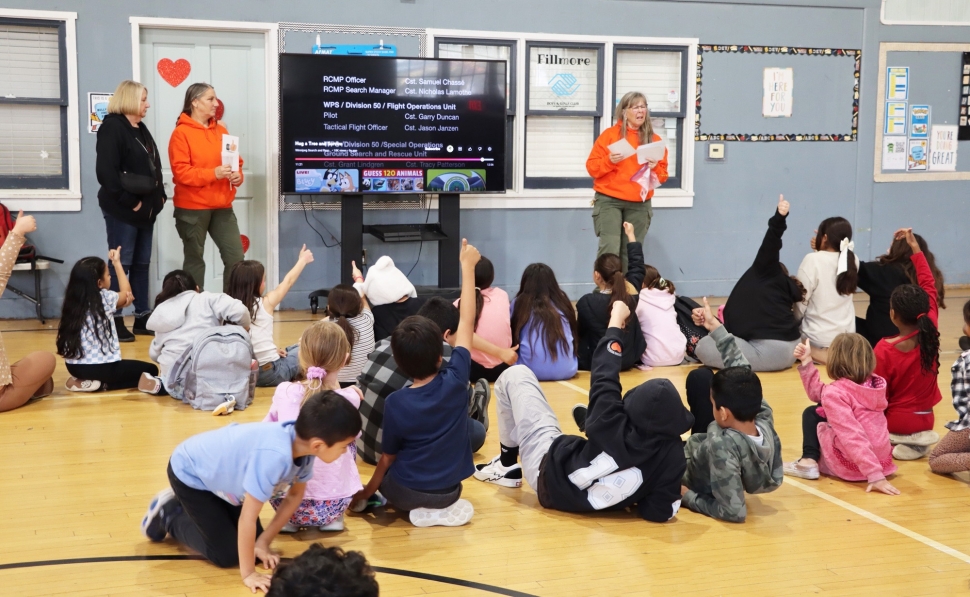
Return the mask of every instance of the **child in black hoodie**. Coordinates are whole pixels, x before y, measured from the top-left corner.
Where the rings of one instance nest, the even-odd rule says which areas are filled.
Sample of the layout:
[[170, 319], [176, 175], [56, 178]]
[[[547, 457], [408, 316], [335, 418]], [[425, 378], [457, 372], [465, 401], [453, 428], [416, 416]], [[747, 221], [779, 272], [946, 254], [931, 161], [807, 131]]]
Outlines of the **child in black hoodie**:
[[609, 328], [593, 354], [589, 410], [586, 422], [587, 438], [562, 434], [556, 417], [544, 396], [535, 375], [525, 366], [514, 366], [503, 373], [495, 384], [501, 448], [501, 454], [487, 464], [477, 466], [475, 477], [480, 480], [510, 487], [521, 486], [522, 476], [534, 488], [543, 507], [571, 512], [623, 509], [635, 505], [641, 518], [655, 522], [666, 522], [675, 516], [680, 506], [680, 485], [686, 466], [680, 435], [693, 426], [693, 417], [683, 405], [676, 389], [665, 379], [651, 380], [635, 388], [622, 397], [619, 375], [624, 347], [621, 327], [630, 314], [626, 303], [616, 301], [613, 305]]

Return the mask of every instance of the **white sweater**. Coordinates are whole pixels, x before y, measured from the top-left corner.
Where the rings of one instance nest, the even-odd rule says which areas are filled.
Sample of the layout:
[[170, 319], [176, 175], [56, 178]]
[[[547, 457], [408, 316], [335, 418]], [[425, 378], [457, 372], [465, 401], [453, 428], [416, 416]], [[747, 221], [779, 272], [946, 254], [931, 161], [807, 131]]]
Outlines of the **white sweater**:
[[801, 318], [801, 330], [803, 337], [807, 337], [813, 346], [820, 348], [828, 348], [839, 333], [855, 333], [855, 312], [852, 295], [840, 295], [836, 288], [837, 272], [839, 253], [830, 251], [816, 251], [805, 256], [797, 272], [797, 277], [808, 291], [803, 302], [795, 304], [795, 315]]

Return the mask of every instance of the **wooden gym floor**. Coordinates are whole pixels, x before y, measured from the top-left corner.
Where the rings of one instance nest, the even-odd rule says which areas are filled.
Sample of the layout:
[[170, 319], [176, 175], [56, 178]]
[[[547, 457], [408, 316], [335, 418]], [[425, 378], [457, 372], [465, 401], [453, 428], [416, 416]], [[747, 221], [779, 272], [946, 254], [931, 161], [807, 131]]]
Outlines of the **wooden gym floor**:
[[[328, 534], [310, 531], [278, 538], [273, 546], [289, 558], [316, 541], [364, 552], [378, 572], [382, 595], [713, 595], [938, 595], [967, 594], [970, 575], [970, 489], [965, 479], [933, 475], [924, 460], [901, 463], [892, 481], [903, 493], [897, 497], [864, 493], [865, 485], [824, 478], [814, 482], [789, 479], [774, 493], [748, 497], [748, 522], [741, 524], [724, 523], [684, 510], [668, 524], [650, 524], [629, 513], [574, 515], [542, 509], [531, 489], [506, 489], [468, 479], [464, 493], [477, 509], [471, 524], [460, 528], [415, 528], [393, 510], [347, 517], [346, 531]], [[59, 360], [54, 395], [0, 416], [0, 581], [5, 595], [182, 595], [187, 596], [248, 595], [236, 570], [221, 570], [196, 559], [174, 543], [152, 544], [140, 535], [139, 522], [151, 497], [166, 484], [165, 467], [172, 449], [188, 436], [234, 422], [260, 421], [265, 416], [272, 390], [260, 388], [253, 406], [228, 418], [213, 418], [166, 397], [150, 397], [136, 391], [73, 395], [62, 388], [68, 374]], [[761, 375], [767, 397], [773, 407], [786, 461], [800, 456], [800, 413], [808, 403], [795, 370]], [[954, 413], [950, 403], [949, 368], [958, 353], [962, 306], [970, 291], [956, 288], [942, 314], [943, 355], [939, 383], [945, 399], [935, 409], [939, 434]], [[0, 322], [7, 351], [12, 361], [35, 349], [54, 350], [55, 326], [29, 321]], [[567, 434], [577, 432], [569, 413], [574, 402], [585, 402], [590, 377], [585, 372], [569, 382], [542, 384]], [[276, 330], [279, 345], [295, 342], [303, 328], [315, 317], [304, 311], [278, 314]], [[622, 374], [626, 389], [653, 377], [669, 377], [682, 392], [688, 366]], [[139, 337], [135, 343], [122, 345], [123, 357], [147, 359], [149, 338]], [[498, 452], [497, 432], [493, 429], [475, 462], [485, 462]], [[360, 465], [365, 482], [373, 467]]]

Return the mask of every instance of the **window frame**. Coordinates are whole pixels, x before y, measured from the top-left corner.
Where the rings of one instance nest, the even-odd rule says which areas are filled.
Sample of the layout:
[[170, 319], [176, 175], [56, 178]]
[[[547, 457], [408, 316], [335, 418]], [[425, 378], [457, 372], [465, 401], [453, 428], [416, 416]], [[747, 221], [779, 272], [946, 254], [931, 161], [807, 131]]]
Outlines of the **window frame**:
[[[80, 128], [77, 77], [76, 25], [77, 12], [8, 9], [0, 8], [0, 22], [12, 25], [58, 28], [61, 94], [60, 98], [0, 98], [0, 102], [8, 104], [33, 105], [59, 105], [61, 114], [61, 132], [62, 172], [61, 176], [41, 177], [28, 181], [16, 176], [0, 176], [0, 198], [11, 210], [40, 211], [81, 211], [80, 164]], [[10, 186], [15, 179], [18, 187]]]
[[[613, 70], [611, 96], [612, 100], [611, 105], [615, 107], [619, 99], [616, 85], [617, 57], [620, 51], [665, 52], [679, 52], [681, 56], [680, 91], [680, 110], [676, 112], [650, 112], [650, 117], [654, 119], [661, 118], [677, 118], [677, 124], [675, 128], [677, 132], [675, 172], [668, 172], [668, 181], [664, 184], [677, 188], [682, 188], [683, 156], [683, 150], [685, 123], [688, 116], [686, 107], [687, 103], [687, 87], [689, 73], [693, 72], [689, 69], [688, 50], [687, 46], [632, 44], [618, 44], [613, 44], [613, 57], [612, 64]], [[612, 120], [612, 113], [610, 114], [610, 123], [615, 124]]]

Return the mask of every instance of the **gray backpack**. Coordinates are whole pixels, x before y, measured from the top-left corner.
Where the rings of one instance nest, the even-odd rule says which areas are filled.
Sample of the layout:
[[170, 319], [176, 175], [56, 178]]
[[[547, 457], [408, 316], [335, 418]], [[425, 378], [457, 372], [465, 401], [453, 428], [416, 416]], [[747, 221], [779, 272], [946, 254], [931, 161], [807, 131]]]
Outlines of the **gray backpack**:
[[189, 404], [195, 409], [211, 411], [231, 398], [235, 400], [235, 409], [244, 410], [253, 400], [258, 369], [252, 369], [252, 363], [255, 357], [248, 332], [239, 325], [223, 325], [209, 328], [202, 332], [193, 344], [175, 363], [169, 377], [171, 388], [170, 394]]

